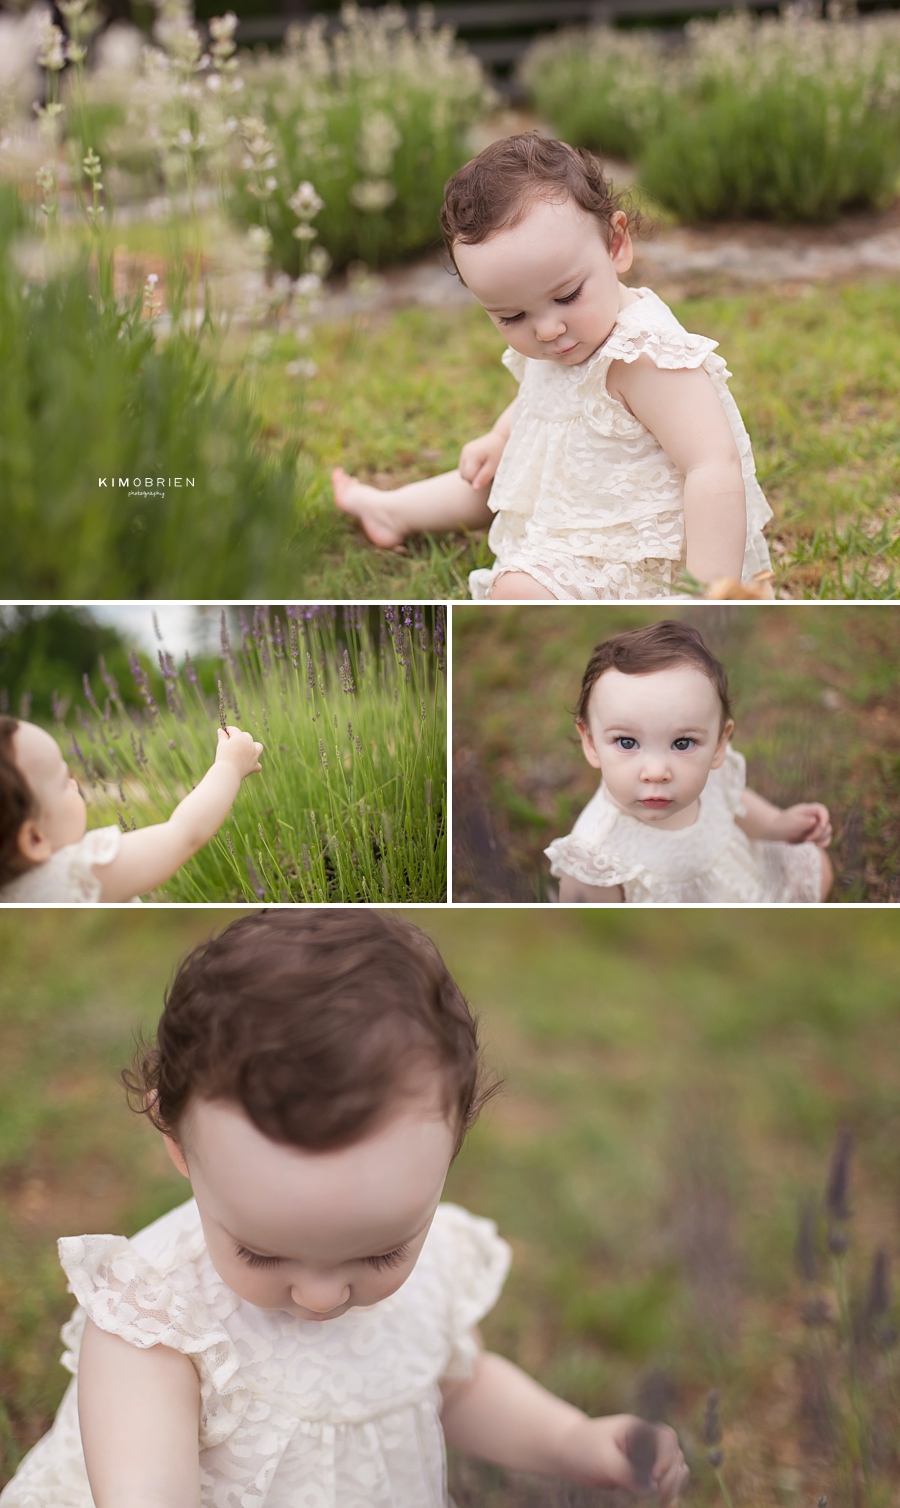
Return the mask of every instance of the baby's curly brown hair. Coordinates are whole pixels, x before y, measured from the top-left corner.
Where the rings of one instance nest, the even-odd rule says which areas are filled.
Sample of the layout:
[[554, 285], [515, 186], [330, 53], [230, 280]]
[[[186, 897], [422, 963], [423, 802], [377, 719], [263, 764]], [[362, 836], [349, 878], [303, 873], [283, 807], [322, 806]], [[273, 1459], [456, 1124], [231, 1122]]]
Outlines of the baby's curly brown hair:
[[590, 697], [594, 687], [604, 672], [613, 669], [628, 675], [641, 675], [686, 664], [697, 669], [711, 681], [720, 703], [722, 729], [731, 718], [732, 714], [725, 668], [707, 647], [699, 631], [691, 625], [673, 620], [664, 620], [613, 636], [596, 646], [584, 673], [575, 718], [577, 726], [588, 727]]
[[440, 219], [445, 243], [452, 259], [455, 244], [478, 245], [500, 230], [517, 225], [537, 199], [560, 201], [571, 198], [598, 222], [607, 245], [611, 239], [613, 214], [622, 209], [627, 215], [630, 229], [636, 232], [644, 226], [641, 215], [630, 206], [627, 192], [615, 192], [605, 177], [600, 159], [584, 148], [577, 149], [533, 130], [494, 142], [455, 173], [446, 184]]
[[13, 745], [14, 737], [20, 725], [16, 718], [0, 714], [0, 886], [6, 884], [22, 872], [23, 864], [18, 849], [18, 836], [23, 824], [37, 813], [37, 803], [24, 775], [16, 763]]
[[181, 961], [166, 995], [155, 1046], [139, 1045], [133, 1066], [122, 1075], [133, 1106], [173, 1139], [193, 1097], [237, 1103], [268, 1138], [318, 1152], [349, 1145], [361, 1139], [420, 1078], [435, 1068], [441, 1080], [446, 1111], [458, 1128], [457, 1148], [498, 1084], [482, 1068], [475, 1019], [432, 940], [412, 924], [391, 915], [360, 909], [321, 908], [306, 910], [265, 910], [245, 916], [197, 947]]

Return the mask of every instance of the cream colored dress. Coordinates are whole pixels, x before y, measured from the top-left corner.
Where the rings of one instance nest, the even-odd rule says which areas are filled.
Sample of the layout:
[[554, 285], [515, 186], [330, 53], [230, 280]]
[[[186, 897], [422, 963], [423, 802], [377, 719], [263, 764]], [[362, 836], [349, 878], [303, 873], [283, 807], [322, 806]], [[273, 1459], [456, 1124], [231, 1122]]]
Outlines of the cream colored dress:
[[[63, 1332], [65, 1366], [75, 1374], [85, 1318], [141, 1349], [161, 1343], [190, 1357], [201, 1384], [200, 1456], [202, 1508], [443, 1508], [448, 1504], [439, 1382], [471, 1375], [478, 1349], [472, 1329], [497, 1300], [511, 1256], [492, 1223], [451, 1204], [440, 1205], [414, 1271], [396, 1293], [371, 1307], [353, 1309], [327, 1323], [310, 1322], [243, 1302], [221, 1281], [207, 1254], [196, 1203], [190, 1200], [131, 1239], [101, 1234], [60, 1240], [60, 1257], [79, 1305]], [[1, 1508], [93, 1508], [81, 1444], [73, 1379], [50, 1431], [28, 1454], [0, 1497]]]
[[[95, 871], [95, 866], [104, 867], [115, 859], [119, 851], [121, 835], [117, 825], [88, 831], [80, 842], [57, 850], [48, 861], [35, 866], [0, 888], [0, 904], [42, 904], [67, 903], [96, 904], [100, 901], [101, 881]], [[136, 896], [131, 903], [141, 904]]]
[[735, 823], [735, 815], [743, 815], [742, 798], [746, 782], [745, 758], [729, 747], [723, 766], [711, 772], [701, 797], [698, 820], [687, 828], [672, 830], [659, 828], [621, 811], [607, 796], [602, 785], [577, 820], [570, 836], [555, 840], [546, 851], [553, 876], [569, 875], [585, 884], [604, 887], [622, 886], [627, 904], [819, 903], [821, 894], [821, 856], [816, 844], [750, 840]]
[[520, 384], [512, 428], [490, 493], [489, 506], [495, 513], [488, 541], [497, 558], [493, 568], [473, 571], [468, 579], [473, 600], [487, 600], [493, 581], [505, 571], [524, 571], [562, 601], [628, 600], [676, 596], [686, 560], [682, 476], [651, 432], [606, 390], [612, 361], [632, 362], [645, 354], [661, 369], [705, 368], [719, 394], [741, 457], [747, 504], [747, 538], [743, 570], [744, 581], [771, 564], [762, 530], [772, 514], [756, 477], [750, 439], [726, 382], [730, 374], [712, 339], [688, 333], [651, 289], [640, 288], [638, 299], [621, 311], [609, 337], [588, 361], [570, 367], [528, 358], [508, 349], [502, 360]]

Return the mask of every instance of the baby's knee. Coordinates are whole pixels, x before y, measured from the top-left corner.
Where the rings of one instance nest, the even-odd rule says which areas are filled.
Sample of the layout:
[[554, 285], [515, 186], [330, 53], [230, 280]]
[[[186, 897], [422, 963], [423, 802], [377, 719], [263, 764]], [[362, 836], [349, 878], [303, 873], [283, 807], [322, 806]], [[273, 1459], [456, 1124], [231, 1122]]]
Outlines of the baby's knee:
[[554, 600], [553, 595], [528, 574], [520, 571], [505, 571], [493, 581], [490, 592], [490, 600], [501, 601], [519, 601]]

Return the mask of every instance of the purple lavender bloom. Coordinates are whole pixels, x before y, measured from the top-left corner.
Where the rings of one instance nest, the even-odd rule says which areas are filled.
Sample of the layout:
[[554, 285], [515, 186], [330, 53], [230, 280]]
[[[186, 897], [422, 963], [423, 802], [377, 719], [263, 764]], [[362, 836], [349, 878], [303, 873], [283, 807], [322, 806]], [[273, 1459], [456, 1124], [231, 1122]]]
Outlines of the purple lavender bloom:
[[101, 654], [98, 661], [101, 678], [114, 701], [121, 703], [121, 696], [118, 684], [114, 676], [108, 671], [104, 658]]
[[90, 683], [89, 675], [85, 672], [82, 678], [85, 697], [92, 709], [99, 714], [100, 710], [93, 693]]
[[434, 632], [433, 637], [435, 654], [437, 661], [438, 668], [441, 672], [445, 672], [446, 660], [446, 630], [445, 609], [441, 606], [435, 606]]

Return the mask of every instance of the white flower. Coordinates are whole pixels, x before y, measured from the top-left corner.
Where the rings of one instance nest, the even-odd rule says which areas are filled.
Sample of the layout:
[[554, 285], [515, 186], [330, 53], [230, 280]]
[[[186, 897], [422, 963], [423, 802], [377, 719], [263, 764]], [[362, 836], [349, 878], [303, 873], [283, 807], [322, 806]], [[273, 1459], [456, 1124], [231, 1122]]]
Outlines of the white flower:
[[287, 202], [299, 220], [309, 222], [318, 214], [323, 207], [324, 202], [316, 191], [312, 183], [304, 180], [300, 184], [295, 192]]
[[65, 41], [62, 30], [53, 23], [49, 11], [42, 16], [37, 57], [38, 63], [48, 71], [60, 71], [65, 65], [64, 47]]
[[317, 365], [310, 360], [302, 359], [296, 359], [286, 364], [285, 371], [287, 375], [294, 377], [301, 377], [307, 379], [312, 379], [317, 375], [318, 369]]
[[374, 213], [382, 211], [397, 198], [397, 189], [389, 180], [363, 180], [350, 187], [349, 198], [357, 208], [367, 213]]

